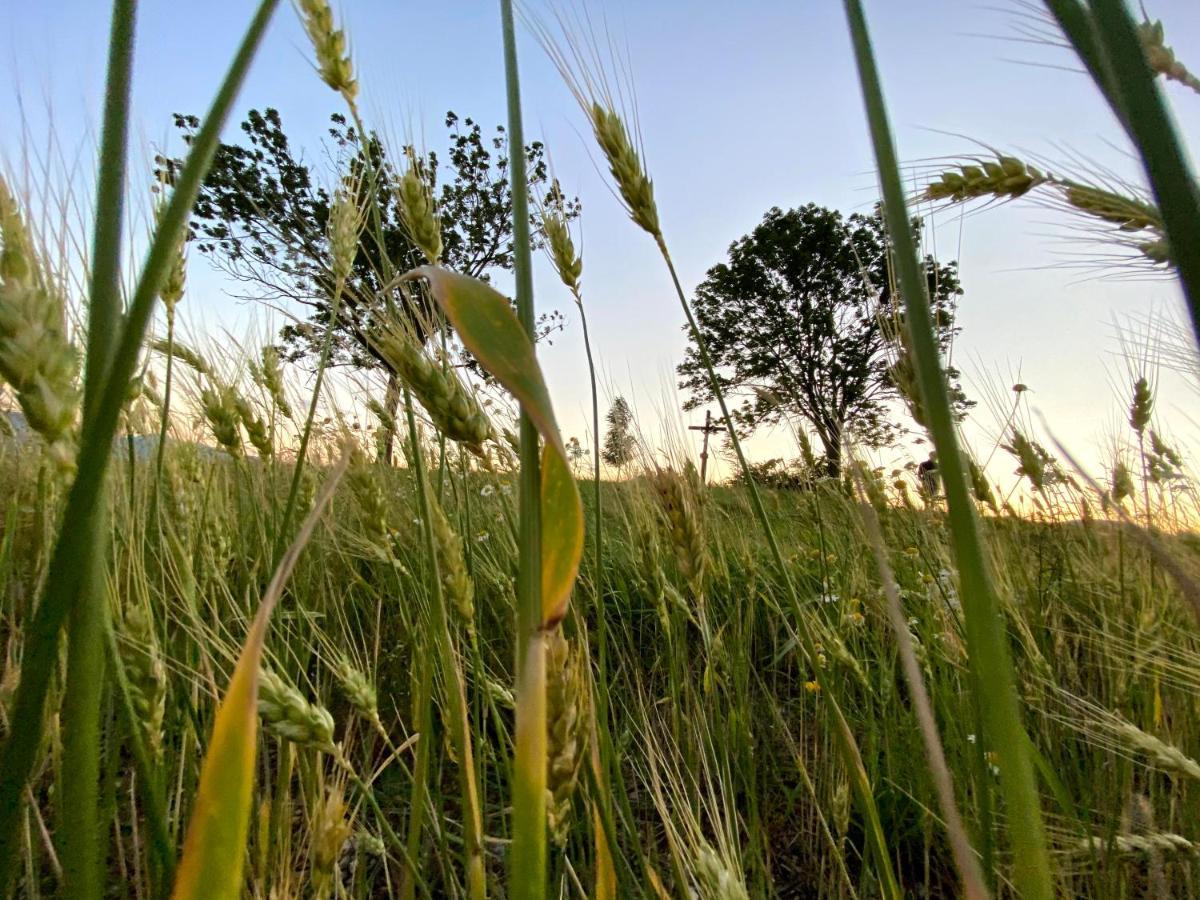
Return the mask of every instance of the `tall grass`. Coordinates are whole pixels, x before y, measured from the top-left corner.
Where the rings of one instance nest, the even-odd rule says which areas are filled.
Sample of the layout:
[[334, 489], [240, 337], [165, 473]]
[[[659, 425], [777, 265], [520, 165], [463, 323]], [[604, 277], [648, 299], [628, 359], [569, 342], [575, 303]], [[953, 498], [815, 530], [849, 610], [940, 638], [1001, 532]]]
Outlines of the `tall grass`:
[[[532, 246], [541, 239], [582, 316], [581, 261], [552, 205], [531, 221], [523, 154], [510, 152], [517, 301], [443, 266], [441, 220], [429, 173], [364, 165], [336, 196], [321, 281], [336, 325], [360, 241], [382, 242], [380, 198], [389, 198], [427, 264], [409, 273], [384, 255], [378, 296], [352, 298], [378, 313], [371, 340], [399, 377], [407, 436], [403, 466], [374, 459], [357, 410], [337, 406], [327, 343], [308, 384], [270, 348], [188, 347], [176, 340], [175, 315], [186, 286], [181, 236], [227, 115], [276, 4], [263, 0], [155, 223], [147, 259], [127, 300], [119, 292], [135, 5], [115, 0], [88, 285], [76, 297], [34, 227], [33, 200], [0, 187], [0, 402], [23, 409], [30, 431], [0, 436], [0, 712], [0, 891], [9, 896], [91, 896], [540, 897], [1007, 896], [1185, 896], [1198, 880], [1200, 642], [1193, 617], [1199, 502], [1187, 452], [1166, 436], [1152, 372], [1132, 371], [1133, 396], [1113, 399], [1131, 427], [1107, 484], [1069, 474], [1077, 465], [1028, 417], [1021, 384], [994, 448], [1012, 454], [1027, 503], [1020, 514], [962, 448], [952, 418], [862, 6], [846, 0], [922, 409], [939, 456], [945, 498], [920, 490], [909, 472], [856, 468], [854, 479], [813, 478], [793, 490], [757, 485], [724, 396], [715, 391], [741, 477], [732, 486], [703, 486], [686, 456], [650, 452], [620, 480], [605, 479], [597, 456], [587, 491], [576, 484], [534, 345]], [[1190, 178], [1143, 58], [1129, 58], [1128, 19], [1117, 2], [1049, 3], [1146, 161], [1170, 261], [1192, 296]], [[629, 219], [651, 238], [715, 388], [720, 385], [670, 252], [628, 92], [608, 84], [585, 20], [566, 20], [564, 43], [533, 29], [569, 79]], [[1118, 227], [1131, 208], [1006, 158], [938, 181], [952, 201], [1052, 187]], [[297, 4], [323, 83], [344, 101], [361, 147], [371, 141], [347, 40], [325, 0]], [[500, 2], [511, 148], [525, 145], [512, 3]], [[428, 347], [409, 329], [403, 308], [423, 293], [436, 314]], [[446, 355], [452, 341], [474, 357], [495, 383], [460, 378]], [[589, 537], [592, 603], [570, 603]], [[599, 431], [596, 362], [586, 333], [594, 431]], [[146, 340], [158, 298], [167, 304], [164, 339]]]
[[[22, 725], [6, 737], [0, 757], [0, 884], [11, 884], [22, 796], [41, 738], [46, 697], [61, 627], [81, 602], [97, 605], [94, 584], [104, 563], [98, 545], [105, 537], [102, 511], [105, 480], [119, 413], [139, 356], [139, 349], [176, 241], [215, 150], [218, 135], [277, 3], [264, 0], [251, 24], [185, 164], [119, 328], [112, 275], [118, 268], [116, 240], [100, 226], [96, 240], [111, 259], [100, 261], [102, 277], [93, 284], [104, 296], [89, 323], [102, 330], [87, 343], [103, 355], [87, 368], [98, 381], [86, 387], [92, 399], [83, 423], [78, 468], [63, 515], [46, 584], [23, 648], [21, 675], [14, 700], [12, 718]], [[119, 2], [114, 9], [112, 89], [106, 115], [123, 115], [126, 103], [118, 96], [128, 91], [124, 72], [132, 38], [131, 10]], [[94, 852], [88, 845], [98, 840], [93, 812], [97, 799], [86, 787], [85, 808], [71, 812], [80, 817], [80, 888], [86, 893], [97, 892], [96, 877], [88, 872]], [[85, 645], [68, 654], [75, 657], [80, 677], [95, 676], [102, 645], [101, 613], [92, 612], [76, 632]], [[99, 181], [106, 200], [117, 198], [124, 151], [121, 125], [106, 125], [103, 163], [115, 169], [103, 172]], [[94, 751], [98, 741], [94, 723], [95, 710], [79, 707], [81, 740]], [[118, 208], [97, 210], [98, 222], [113, 214], [118, 237], [121, 220]], [[103, 187], [111, 178], [116, 184]]]

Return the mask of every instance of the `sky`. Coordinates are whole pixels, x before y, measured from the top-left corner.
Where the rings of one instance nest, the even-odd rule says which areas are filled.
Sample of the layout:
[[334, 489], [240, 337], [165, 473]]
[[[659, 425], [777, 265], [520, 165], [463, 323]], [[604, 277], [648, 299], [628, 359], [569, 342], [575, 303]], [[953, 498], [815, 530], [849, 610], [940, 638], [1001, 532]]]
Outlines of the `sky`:
[[[589, 9], [622, 49], [634, 82], [645, 154], [667, 240], [687, 290], [770, 208], [816, 203], [850, 212], [870, 210], [876, 197], [873, 164], [842, 8], [835, 0], [651, 0], [590, 0]], [[942, 215], [927, 238], [941, 260], [959, 259], [964, 289], [955, 361], [967, 376], [968, 393], [982, 401], [988, 389], [1003, 398], [1016, 378], [1032, 388], [1028, 397], [1070, 447], [1089, 456], [1123, 420], [1127, 381], [1114, 322], [1179, 308], [1180, 294], [1172, 281], [1104, 277], [1064, 265], [1063, 227], [1043, 208], [1019, 201], [966, 216]], [[1085, 157], [1137, 182], [1141, 176], [1104, 102], [1062, 50], [1013, 42], [1018, 0], [974, 4], [943, 0], [868, 0], [866, 4], [901, 159], [914, 162], [975, 152], [977, 142], [1058, 164]], [[563, 188], [580, 197], [585, 300], [606, 398], [618, 393], [630, 399], [652, 445], [667, 445], [652, 422], [666, 421], [668, 434], [703, 419], [703, 412], [682, 413], [672, 374], [686, 347], [682, 315], [653, 243], [629, 222], [611, 194], [573, 98], [528, 30], [519, 35], [526, 137], [545, 141]], [[342, 0], [334, 6], [349, 36], [368, 125], [438, 150], [444, 146], [443, 114], [450, 108], [489, 127], [506, 120], [498, 4], [492, 0], [416, 4], [385, 0]], [[108, 24], [105, 4], [90, 0], [48, 0], [42, 3], [5, 3], [0, 28], [0, 162], [19, 166], [23, 143], [42, 147], [51, 124], [59, 145], [89, 167], [101, 105]], [[171, 113], [204, 113], [253, 9], [250, 0], [141, 0], [135, 61], [133, 139], [142, 160], [163, 146], [178, 154]], [[282, 3], [238, 101], [228, 135], [250, 108], [277, 107], [289, 135], [327, 183], [336, 178], [321, 138], [340, 101], [314, 74], [307, 42], [293, 10]], [[537, 307], [563, 311], [568, 328], [539, 352], [564, 434], [588, 442], [589, 394], [578, 316], [544, 260], [538, 260], [535, 283]], [[261, 307], [232, 298], [230, 285], [193, 253], [185, 315], [195, 332], [261, 341], [275, 324]], [[1192, 0], [1146, 0], [1150, 14], [1166, 23], [1168, 43], [1200, 70], [1200, 5]], [[1159, 403], [1184, 436], [1196, 430], [1186, 411], [1196, 394], [1164, 372]], [[1200, 97], [1168, 86], [1179, 127], [1194, 148], [1200, 145]], [[966, 433], [986, 456], [999, 423], [982, 402]], [[758, 435], [749, 446], [757, 458], [796, 455], [789, 433]], [[891, 465], [905, 453], [880, 458]]]

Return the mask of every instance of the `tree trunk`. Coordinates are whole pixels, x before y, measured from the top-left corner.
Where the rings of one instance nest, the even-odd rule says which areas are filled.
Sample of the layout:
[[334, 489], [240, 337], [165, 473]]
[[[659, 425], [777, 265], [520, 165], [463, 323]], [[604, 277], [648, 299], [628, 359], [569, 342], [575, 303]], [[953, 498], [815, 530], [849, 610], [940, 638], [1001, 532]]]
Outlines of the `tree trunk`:
[[840, 478], [842, 458], [841, 433], [841, 428], [829, 429], [821, 428], [818, 433], [823, 446], [825, 456], [826, 474], [830, 477], [836, 479]]
[[383, 405], [388, 415], [388, 419], [383, 423], [384, 433], [381, 441], [382, 461], [390, 467], [393, 463], [393, 456], [398, 408], [401, 396], [401, 382], [399, 376], [394, 372], [390, 371]]

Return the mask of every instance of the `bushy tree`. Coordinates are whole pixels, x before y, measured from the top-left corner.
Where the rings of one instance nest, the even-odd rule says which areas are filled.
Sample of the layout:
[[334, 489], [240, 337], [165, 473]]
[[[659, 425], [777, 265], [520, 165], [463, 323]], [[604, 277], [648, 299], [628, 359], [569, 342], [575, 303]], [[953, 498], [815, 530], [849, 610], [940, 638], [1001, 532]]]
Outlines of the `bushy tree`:
[[632, 411], [623, 397], [616, 397], [606, 416], [607, 429], [601, 454], [605, 462], [620, 469], [633, 459], [636, 448], [636, 438], [632, 432], [633, 422]]
[[[879, 214], [842, 216], [839, 212], [811, 204], [791, 211], [772, 208], [754, 230], [729, 246], [728, 260], [710, 268], [693, 301], [697, 321], [725, 393], [743, 401], [732, 413], [739, 430], [747, 434], [761, 426], [787, 421], [814, 432], [822, 446], [826, 468], [834, 477], [840, 473], [842, 438], [848, 434], [868, 446], [882, 446], [894, 441], [902, 430], [892, 418], [891, 401], [904, 399], [919, 420], [920, 410], [905, 345], [901, 300], [892, 288], [884, 225]], [[955, 263], [941, 264], [928, 255], [924, 263], [942, 351], [948, 348], [955, 332], [955, 306], [962, 292]], [[692, 409], [715, 399], [693, 339], [678, 370], [681, 386], [691, 394], [686, 407]], [[969, 406], [950, 369], [952, 395], [960, 416]]]
[[[286, 356], [294, 361], [318, 355], [325, 341], [332, 310], [326, 230], [332, 202], [331, 191], [319, 184], [310, 165], [295, 151], [276, 109], [251, 110], [240, 127], [244, 142], [220, 144], [194, 207], [190, 235], [200, 252], [247, 289], [247, 296], [270, 303], [286, 302], [307, 308], [307, 320], [286, 325], [280, 333]], [[381, 369], [390, 376], [386, 410], [393, 412], [399, 395], [397, 378], [368, 339], [378, 316], [398, 310], [421, 340], [428, 339], [439, 323], [422, 292], [401, 292], [385, 281], [385, 272], [401, 272], [424, 262], [402, 224], [397, 194], [398, 166], [375, 133], [363, 139], [341, 114], [334, 114], [328, 132], [336, 167], [359, 186], [361, 208], [371, 209], [369, 231], [360, 242], [333, 332], [332, 364]], [[444, 161], [436, 152], [421, 153], [411, 146], [402, 148], [401, 170], [411, 158], [435, 189], [441, 218], [444, 264], [459, 272], [486, 280], [490, 272], [512, 268], [513, 247], [507, 137], [500, 125], [489, 139], [476, 122], [449, 112], [444, 120], [450, 136]], [[543, 144], [535, 142], [524, 148], [530, 181], [535, 187], [547, 181]], [[176, 115], [175, 122], [189, 143], [200, 124], [196, 116]], [[561, 325], [561, 316], [551, 312], [538, 323], [542, 338]], [[167, 180], [179, 168], [179, 160], [158, 159]], [[568, 217], [578, 213], [577, 202], [564, 203]], [[464, 354], [463, 363], [476, 367]]]

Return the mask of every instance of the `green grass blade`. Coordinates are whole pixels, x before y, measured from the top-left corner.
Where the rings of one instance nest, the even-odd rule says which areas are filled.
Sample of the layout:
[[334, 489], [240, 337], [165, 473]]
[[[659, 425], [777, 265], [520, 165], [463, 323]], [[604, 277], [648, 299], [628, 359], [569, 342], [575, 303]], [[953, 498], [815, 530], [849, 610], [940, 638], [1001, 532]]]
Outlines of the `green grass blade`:
[[122, 233], [124, 218], [129, 113], [136, 12], [136, 0], [114, 0], [104, 115], [97, 176], [96, 214], [88, 308], [88, 322], [84, 406], [85, 419], [94, 410], [120, 331], [122, 313], [120, 291]]
[[1121, 0], [1094, 0], [1092, 7], [1095, 30], [1111, 71], [1114, 91], [1127, 118], [1127, 129], [1140, 154], [1167, 230], [1171, 256], [1181, 279], [1194, 333], [1200, 342], [1200, 187], [1190, 170], [1186, 155], [1158, 86], [1148, 65], [1133, 21]]
[[865, 18], [859, 0], [846, 0], [845, 5], [883, 192], [885, 212], [907, 316], [913, 352], [932, 437], [937, 449], [948, 509], [951, 541], [961, 583], [969, 656], [988, 741], [998, 754], [1014, 855], [1013, 877], [1018, 893], [1025, 898], [1051, 898], [1054, 893], [1044, 825], [1015, 686], [1015, 679], [999, 603], [988, 568], [959, 446], [932, 324], [925, 286], [905, 202], [903, 188]]
[[[516, 646], [517, 682], [517, 712], [510, 879], [509, 891], [514, 900], [544, 898], [546, 889], [546, 738], [545, 674], [540, 635], [544, 607], [540, 579], [542, 529], [537, 427], [523, 404], [520, 417], [519, 556], [517, 594], [518, 626]], [[518, 318], [532, 346], [535, 326], [528, 196], [518, 65], [512, 0], [500, 0], [506, 84], [515, 281]]]
[[[100, 726], [104, 680], [104, 635], [108, 613], [105, 586], [109, 529], [107, 504], [103, 492], [90, 519], [82, 528], [88, 546], [76, 564], [89, 573], [71, 613], [68, 634], [68, 660], [62, 712], [63, 764], [60, 840], [65, 892], [82, 900], [102, 895], [99, 789], [102, 752]], [[88, 306], [88, 323], [83, 406], [84, 421], [91, 419], [105, 380], [121, 322], [121, 252], [127, 160], [128, 127], [136, 12], [135, 0], [115, 0], [112, 11], [105, 104], [97, 177], [96, 214]]]
[[9, 889], [22, 832], [17, 823], [22, 810], [21, 794], [33, 767], [44, 724], [45, 701], [57, 654], [58, 635], [87, 578], [80, 561], [85, 559], [91, 538], [87, 530], [100, 503], [114, 435], [128, 385], [138, 363], [140, 347], [179, 234], [185, 224], [201, 182], [215, 153], [221, 130], [279, 0], [262, 0], [196, 139], [148, 253], [113, 360], [92, 418], [85, 423], [76, 477], [69, 495], [44, 592], [26, 633], [21, 676], [13, 703], [12, 718], [23, 726], [9, 735], [0, 751], [0, 883], [2, 892]]

